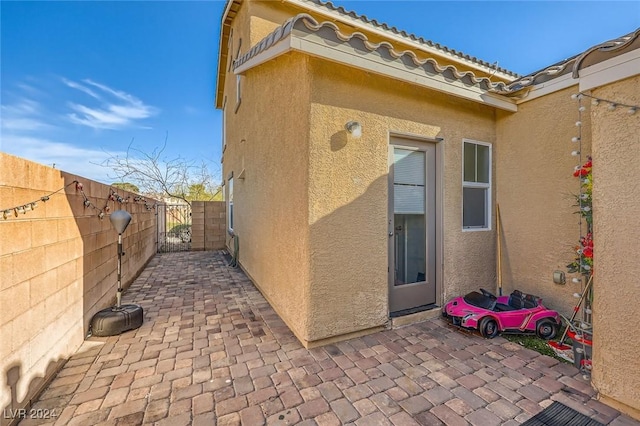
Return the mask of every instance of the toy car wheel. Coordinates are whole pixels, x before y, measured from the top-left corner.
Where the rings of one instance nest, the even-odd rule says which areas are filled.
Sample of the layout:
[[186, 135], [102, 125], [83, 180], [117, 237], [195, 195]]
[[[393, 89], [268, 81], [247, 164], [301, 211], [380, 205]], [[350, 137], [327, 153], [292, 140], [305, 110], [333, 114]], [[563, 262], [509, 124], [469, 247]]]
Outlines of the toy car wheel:
[[538, 322], [536, 329], [536, 335], [540, 338], [545, 340], [549, 340], [555, 337], [557, 330], [557, 326], [555, 322], [551, 320], [547, 319], [543, 319]]
[[484, 317], [480, 322], [478, 328], [481, 335], [486, 338], [493, 338], [497, 336], [499, 332], [499, 328], [496, 320], [490, 317]]

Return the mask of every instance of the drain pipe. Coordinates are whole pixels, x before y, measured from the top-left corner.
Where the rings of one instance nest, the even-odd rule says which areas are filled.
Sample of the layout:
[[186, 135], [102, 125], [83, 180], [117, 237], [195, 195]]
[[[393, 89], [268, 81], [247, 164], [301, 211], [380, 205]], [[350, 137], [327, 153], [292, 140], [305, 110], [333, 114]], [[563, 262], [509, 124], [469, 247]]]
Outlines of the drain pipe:
[[235, 268], [239, 266], [239, 238], [232, 229], [228, 229], [227, 231], [233, 241], [234, 249], [232, 254], [231, 255], [231, 259], [228, 265], [228, 266], [233, 267]]

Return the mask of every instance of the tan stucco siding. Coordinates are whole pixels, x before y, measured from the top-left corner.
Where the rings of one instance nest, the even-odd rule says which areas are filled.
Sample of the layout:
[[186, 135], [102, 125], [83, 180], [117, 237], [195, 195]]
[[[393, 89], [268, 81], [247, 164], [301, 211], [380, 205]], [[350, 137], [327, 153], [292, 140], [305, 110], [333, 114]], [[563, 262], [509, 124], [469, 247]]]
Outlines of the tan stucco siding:
[[[309, 95], [304, 56], [294, 54], [284, 56], [246, 73], [242, 81], [242, 102], [234, 114], [235, 97], [231, 97], [227, 110], [227, 145], [223, 165], [225, 179], [232, 171], [234, 176], [234, 230], [239, 239], [240, 263], [285, 322], [301, 340], [307, 339], [308, 286], [307, 213], [308, 125]], [[244, 179], [237, 178], [244, 168]], [[233, 243], [228, 240], [228, 246], [233, 249]], [[235, 93], [235, 87], [227, 92]]]
[[251, 17], [251, 31], [250, 42], [252, 46], [258, 43], [288, 19], [296, 15], [295, 13], [285, 8], [281, 2], [267, 1], [252, 1], [248, 3], [249, 5], [249, 10]]
[[[574, 167], [578, 164], [578, 158], [571, 155], [572, 150], [578, 150], [577, 145], [570, 140], [577, 135], [578, 107], [576, 100], [571, 99], [571, 94], [578, 92], [575, 86], [519, 105], [517, 114], [498, 112], [497, 127], [497, 138], [500, 149], [496, 150], [497, 178], [497, 201], [500, 207], [503, 235], [502, 260], [503, 287], [505, 295], [515, 289], [542, 297], [546, 305], [567, 314], [571, 311], [576, 300], [572, 295], [581, 290], [580, 284], [571, 283], [572, 275], [567, 275], [567, 285], [553, 284], [553, 270], [566, 271], [566, 265], [575, 258], [574, 246], [578, 245], [580, 234], [574, 196], [579, 190], [579, 180], [572, 176]], [[583, 114], [583, 153], [587, 155], [590, 151], [590, 142], [588, 110], [591, 103], [584, 101], [587, 112]], [[586, 234], [586, 223], [582, 231]]]
[[[388, 312], [388, 238], [387, 234], [388, 202], [388, 145], [390, 132], [409, 133], [428, 138], [444, 138], [444, 182], [440, 182], [444, 189], [444, 271], [438, 266], [440, 275], [444, 277], [444, 299], [478, 287], [495, 285], [495, 236], [493, 231], [462, 232], [461, 211], [462, 184], [461, 179], [462, 155], [462, 138], [470, 138], [490, 143], [494, 142], [493, 111], [489, 108], [450, 98], [440, 94], [324, 61], [311, 59], [311, 67], [313, 76], [309, 160], [310, 337], [315, 340], [381, 325], [386, 321]], [[363, 136], [354, 140], [345, 130], [345, 122], [355, 119], [362, 124]]]
[[[637, 321], [640, 316], [637, 250], [640, 234], [638, 214], [640, 210], [640, 182], [637, 177], [640, 161], [640, 113], [630, 115], [627, 108], [620, 107], [613, 111], [609, 111], [606, 103], [591, 108], [593, 140], [594, 178], [593, 197], [594, 219], [594, 315], [593, 384], [608, 403], [640, 420], [640, 342], [635, 332]], [[632, 105], [640, 105], [640, 77], [634, 77], [596, 89], [592, 94], [598, 97]]]

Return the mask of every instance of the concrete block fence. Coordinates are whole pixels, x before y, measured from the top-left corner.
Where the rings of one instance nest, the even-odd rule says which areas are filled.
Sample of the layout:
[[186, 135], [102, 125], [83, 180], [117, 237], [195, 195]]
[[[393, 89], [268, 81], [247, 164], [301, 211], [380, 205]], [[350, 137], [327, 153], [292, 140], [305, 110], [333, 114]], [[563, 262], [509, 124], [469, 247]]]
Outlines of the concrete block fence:
[[[0, 216], [7, 209], [29, 203], [60, 189], [64, 189], [50, 196], [47, 202], [38, 201], [35, 209], [17, 215], [11, 209], [6, 219], [0, 217], [0, 410], [7, 412], [25, 407], [67, 359], [80, 347], [87, 333], [89, 322], [94, 313], [114, 303], [116, 287], [117, 235], [109, 220], [109, 213], [122, 208], [132, 213], [132, 221], [124, 234], [123, 282], [125, 286], [132, 282], [156, 251], [156, 212], [139, 202], [120, 203], [109, 199], [112, 189], [125, 198], [134, 194], [0, 152]], [[89, 202], [100, 209], [107, 205], [110, 209], [101, 220], [99, 210], [85, 206], [85, 198], [73, 181], [79, 181]], [[9, 421], [0, 416], [0, 425]]]

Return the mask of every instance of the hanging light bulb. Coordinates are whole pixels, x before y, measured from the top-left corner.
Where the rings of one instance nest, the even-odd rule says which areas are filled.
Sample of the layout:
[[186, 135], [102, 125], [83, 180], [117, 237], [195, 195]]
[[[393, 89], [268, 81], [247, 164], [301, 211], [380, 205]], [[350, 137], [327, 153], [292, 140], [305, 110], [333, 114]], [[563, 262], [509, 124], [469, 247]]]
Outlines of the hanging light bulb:
[[587, 109], [583, 106], [580, 106], [578, 109], [579, 112], [583, 112]]
[[105, 215], [105, 213], [101, 211], [98, 216], [100, 218], [98, 219], [103, 219]]
[[588, 206], [585, 206], [581, 209], [586, 212], [587, 212], [591, 210], [592, 209]]
[[83, 189], [83, 184], [79, 182], [76, 182], [76, 190], [78, 190], [82, 191]]
[[31, 205], [29, 204], [27, 204], [23, 206], [24, 210], [27, 211], [31, 211]]
[[31, 209], [34, 210], [35, 210], [35, 209], [37, 206], [37, 202], [33, 202], [29, 204], [31, 204]]
[[44, 196], [39, 199], [43, 202], [45, 202], [49, 200], [51, 198], [48, 196]]
[[615, 103], [611, 103], [608, 107], [609, 112], [610, 111], [614, 111], [616, 109], [617, 105]]
[[628, 114], [631, 115], [635, 114], [637, 110], [637, 108], [635, 107], [630, 107], [628, 111]]
[[3, 219], [5, 219], [5, 221], [10, 214], [12, 212], [9, 210], [4, 210], [3, 213]]
[[580, 121], [578, 121], [574, 124], [578, 127], [580, 127], [582, 124], [582, 122]]
[[596, 98], [595, 97], [592, 101], [592, 104], [595, 106], [599, 105], [600, 100]]
[[581, 278], [575, 277], [572, 280], [573, 283], [580, 283], [582, 282]]
[[582, 139], [579, 137], [575, 136], [573, 137], [572, 137], [571, 141], [575, 143], [579, 142]]
[[91, 203], [88, 199], [85, 199], [84, 204], [85, 207], [89, 207]]
[[592, 314], [592, 310], [590, 308], [586, 308], [585, 311], [586, 314]]
[[580, 298], [582, 295], [579, 293], [575, 293], [574, 292], [573, 297], [578, 298]]
[[571, 152], [571, 155], [574, 156], [578, 156], [580, 155], [580, 151], [575, 150]]
[[17, 213], [25, 214], [26, 212], [24, 206], [21, 206], [17, 208]]
[[571, 99], [575, 100], [578, 99], [578, 94], [572, 94], [571, 97]]

